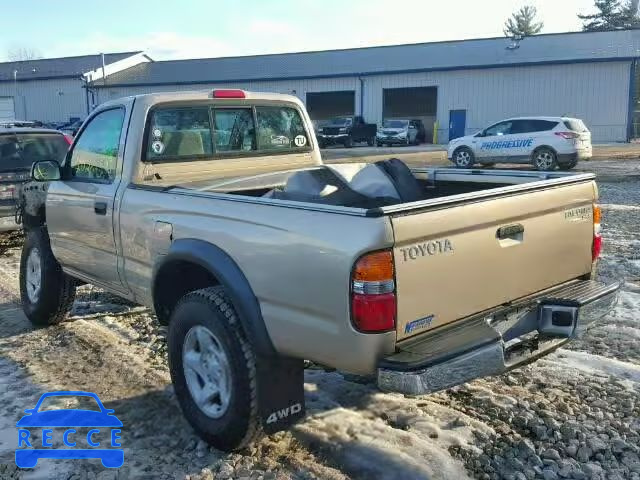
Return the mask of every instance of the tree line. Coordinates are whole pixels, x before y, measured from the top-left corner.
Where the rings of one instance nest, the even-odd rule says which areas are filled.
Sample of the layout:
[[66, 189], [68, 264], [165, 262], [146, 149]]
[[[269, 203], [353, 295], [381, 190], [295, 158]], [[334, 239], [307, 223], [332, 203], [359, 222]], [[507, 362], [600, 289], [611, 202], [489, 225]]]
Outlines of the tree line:
[[[577, 15], [583, 23], [582, 27], [583, 31], [605, 31], [631, 29], [640, 29], [640, 17], [638, 13], [638, 4], [640, 0], [595, 0], [594, 4], [596, 11], [592, 14], [585, 15], [581, 14]], [[537, 11], [535, 7], [527, 5], [514, 12], [504, 25], [503, 32], [505, 36], [513, 38], [521, 38], [537, 34], [543, 29], [544, 23], [537, 18]]]

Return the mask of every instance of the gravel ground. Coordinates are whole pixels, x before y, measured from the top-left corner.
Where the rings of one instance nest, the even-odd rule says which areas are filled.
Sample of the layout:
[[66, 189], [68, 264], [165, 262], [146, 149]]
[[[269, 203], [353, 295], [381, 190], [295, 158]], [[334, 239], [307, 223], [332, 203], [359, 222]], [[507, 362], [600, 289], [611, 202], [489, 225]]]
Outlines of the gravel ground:
[[[81, 287], [70, 321], [50, 329], [32, 330], [16, 303], [20, 235], [4, 235], [0, 240], [0, 406], [0, 478], [122, 479], [126, 478], [257, 479], [518, 479], [640, 479], [640, 161], [597, 161], [578, 166], [598, 174], [605, 229], [605, 249], [598, 273], [602, 279], [622, 279], [625, 283], [622, 300], [607, 322], [591, 330], [584, 338], [534, 364], [495, 378], [483, 379], [430, 396], [412, 397], [377, 392], [375, 386], [358, 378], [311, 368], [304, 375], [309, 416], [292, 430], [269, 437], [244, 454], [226, 454], [207, 447], [192, 432], [180, 413], [171, 388], [166, 363], [165, 331], [147, 309], [133, 306], [95, 288]], [[16, 435], [14, 425], [24, 409], [32, 406], [42, 392], [62, 389], [95, 391], [124, 423], [125, 466], [116, 471], [103, 469], [98, 461], [43, 461], [33, 470], [17, 470], [13, 463]]]

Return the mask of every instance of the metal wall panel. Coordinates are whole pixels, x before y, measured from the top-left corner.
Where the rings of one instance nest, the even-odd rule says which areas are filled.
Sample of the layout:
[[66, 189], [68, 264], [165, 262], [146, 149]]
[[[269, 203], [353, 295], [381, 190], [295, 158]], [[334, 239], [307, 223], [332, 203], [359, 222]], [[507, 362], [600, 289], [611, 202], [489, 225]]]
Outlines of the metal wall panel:
[[50, 80], [38, 80], [15, 82], [0, 82], [0, 97], [9, 96], [15, 98], [15, 110], [16, 118], [22, 120], [57, 121], [68, 121], [70, 117], [86, 118], [86, 104], [85, 93], [82, 80], [68, 79], [54, 79]]
[[438, 90], [438, 108], [439, 142], [447, 142], [449, 110], [467, 109], [467, 134], [473, 133], [493, 122], [512, 116], [537, 115], [562, 116], [573, 116], [583, 119], [593, 133], [594, 142], [626, 141], [629, 83], [629, 62], [602, 63], [536, 66], [444, 72], [437, 72], [367, 77], [365, 81], [364, 109], [367, 120], [378, 123], [382, 120], [382, 91], [386, 88], [425, 86], [435, 86]]
[[317, 79], [302, 80], [245, 82], [229, 84], [217, 84], [213, 83], [206, 85], [173, 85], [130, 87], [119, 87], [103, 89], [97, 89], [97, 97], [98, 103], [124, 96], [156, 92], [169, 91], [208, 90], [216, 88], [238, 88], [250, 91], [280, 93], [294, 95], [306, 103], [306, 93], [313, 92], [346, 91], [350, 90], [355, 91], [355, 112], [360, 113], [360, 83], [357, 77], [343, 77], [339, 78]]
[[[437, 87], [437, 117], [439, 125], [438, 137], [440, 143], [448, 142], [449, 110], [467, 110], [467, 134], [473, 133], [493, 122], [512, 116], [528, 115], [573, 116], [583, 119], [593, 133], [594, 142], [625, 141], [627, 132], [629, 93], [629, 62], [586, 63], [500, 68], [370, 76], [363, 77], [364, 87], [362, 94], [365, 120], [381, 124], [383, 112], [383, 89], [390, 88], [429, 86]], [[360, 79], [356, 77], [322, 79], [248, 82], [229, 84], [123, 87], [98, 89], [98, 103], [118, 97], [158, 91], [197, 90], [231, 87], [249, 90], [296, 94], [304, 103], [307, 92], [355, 90], [356, 113], [360, 112]]]

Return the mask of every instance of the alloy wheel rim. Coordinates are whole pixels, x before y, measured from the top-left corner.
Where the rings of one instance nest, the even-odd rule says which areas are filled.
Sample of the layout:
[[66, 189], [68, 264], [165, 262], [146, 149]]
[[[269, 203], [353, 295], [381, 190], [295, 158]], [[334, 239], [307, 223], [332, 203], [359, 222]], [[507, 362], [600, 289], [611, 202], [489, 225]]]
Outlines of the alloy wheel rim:
[[545, 151], [546, 152], [540, 152], [536, 157], [536, 162], [538, 167], [542, 169], [550, 169], [553, 164], [553, 157], [550, 153]]
[[205, 415], [212, 418], [220, 418], [225, 414], [229, 406], [231, 395], [231, 370], [227, 355], [219, 339], [208, 328], [198, 325], [191, 328], [186, 334], [183, 346], [183, 367], [186, 383], [192, 398], [196, 404]]
[[470, 162], [470, 156], [468, 152], [464, 151], [461, 151], [457, 153], [456, 159], [456, 163], [460, 166], [468, 166]]
[[26, 285], [27, 295], [31, 303], [34, 304], [38, 302], [40, 296], [42, 284], [42, 273], [41, 256], [38, 248], [33, 248], [30, 252], [27, 258], [26, 271]]

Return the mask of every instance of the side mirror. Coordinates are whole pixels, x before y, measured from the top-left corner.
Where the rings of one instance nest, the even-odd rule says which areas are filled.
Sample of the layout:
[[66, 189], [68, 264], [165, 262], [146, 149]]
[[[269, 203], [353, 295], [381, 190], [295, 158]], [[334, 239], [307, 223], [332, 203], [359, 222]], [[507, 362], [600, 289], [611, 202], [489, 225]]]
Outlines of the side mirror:
[[34, 181], [43, 182], [55, 181], [61, 179], [61, 171], [60, 166], [58, 162], [54, 160], [48, 160], [42, 161], [34, 162], [31, 169], [31, 177]]

